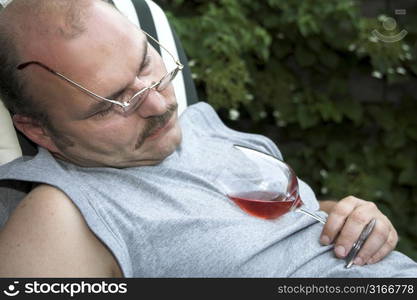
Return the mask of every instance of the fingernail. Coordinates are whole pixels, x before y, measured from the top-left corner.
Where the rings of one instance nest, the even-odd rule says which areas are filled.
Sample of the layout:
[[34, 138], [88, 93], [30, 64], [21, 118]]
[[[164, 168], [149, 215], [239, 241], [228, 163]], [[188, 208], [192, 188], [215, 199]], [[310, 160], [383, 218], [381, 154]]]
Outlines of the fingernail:
[[321, 235], [320, 241], [322, 245], [328, 245], [330, 244], [330, 240], [328, 236], [324, 235], [322, 237]]
[[337, 246], [335, 249], [335, 253], [338, 255], [336, 256], [343, 257], [345, 256], [345, 248], [342, 246]]
[[365, 264], [364, 263], [361, 257], [356, 257], [354, 260], [354, 264], [357, 265], [361, 266], [361, 265]]

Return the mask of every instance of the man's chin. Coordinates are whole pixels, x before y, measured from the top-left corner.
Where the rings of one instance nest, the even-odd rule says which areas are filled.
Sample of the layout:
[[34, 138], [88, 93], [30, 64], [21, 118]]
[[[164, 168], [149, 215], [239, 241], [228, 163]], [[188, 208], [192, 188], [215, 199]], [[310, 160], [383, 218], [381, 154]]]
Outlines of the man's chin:
[[123, 163], [123, 166], [117, 166], [124, 168], [130, 167], [147, 166], [153, 166], [157, 165], [161, 163], [168, 157], [174, 153], [180, 145], [182, 141], [182, 132], [178, 122], [175, 127], [172, 128], [168, 138], [171, 140], [169, 144], [161, 144], [168, 141], [163, 139], [158, 143], [151, 145], [146, 155], [142, 154], [138, 159]]
[[182, 131], [177, 119], [176, 124], [171, 128], [167, 134], [158, 139], [153, 140], [146, 143], [135, 153], [128, 154], [123, 157], [113, 154], [108, 153], [94, 159], [91, 154], [90, 157], [86, 157], [84, 150], [82, 155], [79, 153], [73, 153], [67, 149], [57, 152], [52, 152], [53, 156], [58, 159], [64, 161], [83, 167], [101, 167], [124, 168], [143, 166], [154, 166], [159, 164], [176, 151], [182, 141]]
[[[156, 165], [161, 163], [162, 162], [176, 151], [180, 145], [182, 141], [182, 134], [180, 126], [178, 124], [173, 128], [172, 128], [170, 133], [167, 139], [169, 138], [171, 140], [169, 144], [165, 144], [159, 145], [156, 146], [154, 151], [150, 152], [150, 156], [148, 160], [150, 166], [151, 165]], [[166, 142], [166, 140], [162, 140], [161, 143]]]

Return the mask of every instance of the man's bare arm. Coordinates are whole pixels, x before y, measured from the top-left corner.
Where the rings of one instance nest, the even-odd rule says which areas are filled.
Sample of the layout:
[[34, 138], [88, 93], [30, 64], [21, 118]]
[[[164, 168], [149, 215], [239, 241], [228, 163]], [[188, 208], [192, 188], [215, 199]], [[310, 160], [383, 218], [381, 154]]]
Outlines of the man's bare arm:
[[40, 185], [25, 197], [15, 210], [6, 224], [0, 231], [0, 277], [112, 277], [121, 276], [120, 270], [110, 251], [97, 238], [90, 230], [78, 209], [64, 193], [54, 187], [46, 185]]

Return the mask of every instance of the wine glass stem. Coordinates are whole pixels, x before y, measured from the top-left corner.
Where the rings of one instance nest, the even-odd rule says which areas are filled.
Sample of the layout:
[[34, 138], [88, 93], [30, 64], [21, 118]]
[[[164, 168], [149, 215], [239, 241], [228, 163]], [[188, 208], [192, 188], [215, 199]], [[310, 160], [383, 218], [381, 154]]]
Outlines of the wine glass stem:
[[312, 213], [308, 211], [303, 208], [300, 207], [295, 210], [298, 211], [307, 215], [315, 219], [323, 224], [325, 224], [327, 220], [320, 216]]

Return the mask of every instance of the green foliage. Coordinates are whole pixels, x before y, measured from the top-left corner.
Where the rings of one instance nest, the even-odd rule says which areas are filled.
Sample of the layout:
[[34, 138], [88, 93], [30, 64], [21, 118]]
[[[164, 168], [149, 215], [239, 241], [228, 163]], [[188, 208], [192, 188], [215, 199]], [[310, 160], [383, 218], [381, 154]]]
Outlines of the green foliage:
[[[366, 18], [361, 15], [359, 7], [362, 2], [349, 0], [304, 1], [294, 0], [268, 0], [156, 1], [167, 11], [185, 47], [202, 100], [206, 100], [221, 112], [223, 119], [233, 128], [267, 135], [279, 145], [286, 159], [301, 177], [311, 184], [321, 198], [340, 198], [351, 194], [375, 202], [390, 218], [401, 236], [398, 248], [417, 260], [417, 98], [415, 93], [408, 92], [417, 74], [416, 23], [416, 9], [407, 10], [408, 20], [392, 33], [381, 26], [388, 16], [381, 15], [377, 18]], [[388, 37], [403, 28], [407, 29], [409, 35], [394, 44], [380, 41], [372, 31], [377, 30]], [[352, 87], [359, 86], [361, 92], [364, 88], [362, 78], [372, 83], [371, 94], [352, 93]], [[230, 114], [234, 120], [228, 120], [229, 116], [223, 112], [232, 110], [240, 114]], [[397, 91], [398, 97], [389, 97], [391, 91]]]

